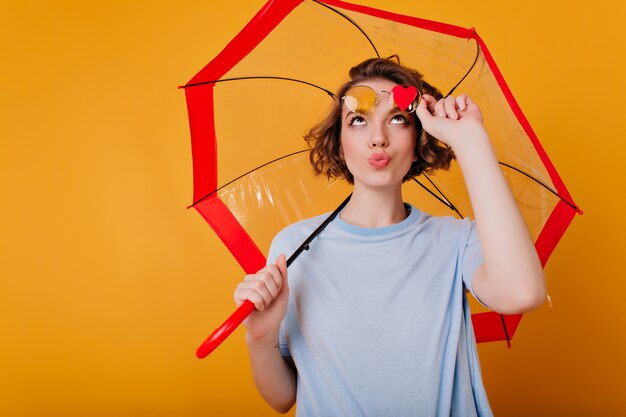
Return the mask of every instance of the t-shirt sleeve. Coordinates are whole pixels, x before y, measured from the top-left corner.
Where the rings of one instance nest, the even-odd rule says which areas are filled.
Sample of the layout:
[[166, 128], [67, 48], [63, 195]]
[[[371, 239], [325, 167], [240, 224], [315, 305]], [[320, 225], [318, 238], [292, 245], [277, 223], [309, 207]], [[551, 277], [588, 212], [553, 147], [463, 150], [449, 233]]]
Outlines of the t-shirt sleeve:
[[484, 262], [477, 231], [476, 224], [473, 220], [470, 223], [470, 230], [468, 234], [468, 238], [463, 252], [462, 261], [462, 277], [465, 288], [472, 293], [472, 294], [479, 302], [487, 307], [476, 295], [473, 290], [472, 283], [474, 274], [480, 265], [482, 265]]
[[291, 356], [290, 352], [288, 348], [287, 341], [285, 335], [283, 324], [281, 323], [280, 329], [279, 332], [279, 344], [278, 342], [279, 350], [280, 354], [284, 357], [289, 357]]

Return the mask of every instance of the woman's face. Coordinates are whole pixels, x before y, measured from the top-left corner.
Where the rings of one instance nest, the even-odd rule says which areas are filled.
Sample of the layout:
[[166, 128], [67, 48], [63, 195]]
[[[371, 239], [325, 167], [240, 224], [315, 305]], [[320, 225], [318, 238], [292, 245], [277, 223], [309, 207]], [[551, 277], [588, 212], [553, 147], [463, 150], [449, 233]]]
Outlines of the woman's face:
[[397, 110], [388, 101], [388, 93], [397, 83], [384, 79], [373, 79], [358, 83], [369, 87], [378, 92], [378, 102], [371, 111], [365, 114], [353, 112], [342, 102], [340, 143], [345, 162], [354, 179], [355, 187], [364, 186], [372, 188], [400, 187], [404, 177], [409, 170], [411, 165], [416, 159], [414, 152], [416, 143], [416, 129], [414, 125], [412, 116], [408, 113]]

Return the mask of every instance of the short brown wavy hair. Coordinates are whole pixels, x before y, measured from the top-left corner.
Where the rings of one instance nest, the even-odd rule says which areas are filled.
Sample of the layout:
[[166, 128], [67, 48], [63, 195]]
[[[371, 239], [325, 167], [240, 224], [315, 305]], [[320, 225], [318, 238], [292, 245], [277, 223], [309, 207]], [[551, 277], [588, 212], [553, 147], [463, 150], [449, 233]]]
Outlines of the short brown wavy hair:
[[[439, 99], [443, 97], [440, 91], [423, 80], [423, 76], [418, 71], [401, 65], [399, 57], [395, 55], [386, 58], [373, 58], [364, 61], [349, 70], [350, 80], [339, 88], [326, 118], [312, 128], [304, 137], [310, 149], [309, 159], [316, 175], [324, 174], [329, 178], [343, 178], [353, 185], [353, 177], [344, 161], [340, 138], [341, 128], [342, 97], [353, 86], [370, 79], [386, 79], [398, 84], [415, 86], [421, 92]], [[419, 176], [422, 172], [431, 173], [439, 169], [448, 169], [451, 162], [455, 157], [452, 149], [423, 130], [421, 123], [416, 115], [411, 113], [416, 130], [416, 141], [415, 154], [417, 158], [403, 179], [405, 181]]]

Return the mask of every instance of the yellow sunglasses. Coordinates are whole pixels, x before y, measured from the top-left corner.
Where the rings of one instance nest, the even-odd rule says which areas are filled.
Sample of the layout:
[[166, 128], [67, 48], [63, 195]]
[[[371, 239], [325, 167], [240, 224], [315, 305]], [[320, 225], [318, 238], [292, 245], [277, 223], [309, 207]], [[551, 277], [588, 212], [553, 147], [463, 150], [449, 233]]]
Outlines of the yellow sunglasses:
[[342, 100], [350, 111], [362, 114], [369, 113], [376, 105], [379, 101], [379, 94], [384, 93], [388, 94], [387, 102], [397, 110], [410, 113], [415, 111], [419, 103], [421, 96], [420, 92], [415, 86], [409, 85], [397, 85], [390, 91], [376, 91], [369, 86], [361, 85], [357, 85], [350, 88], [342, 98]]

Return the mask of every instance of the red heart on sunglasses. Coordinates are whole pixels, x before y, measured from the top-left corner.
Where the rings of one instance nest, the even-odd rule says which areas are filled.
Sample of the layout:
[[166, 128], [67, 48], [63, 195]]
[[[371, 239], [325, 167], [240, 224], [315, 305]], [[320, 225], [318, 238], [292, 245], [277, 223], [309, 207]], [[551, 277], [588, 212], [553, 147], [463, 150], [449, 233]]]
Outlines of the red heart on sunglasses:
[[408, 86], [396, 85], [392, 90], [393, 97], [395, 104], [401, 111], [405, 111], [412, 104], [416, 98], [418, 93], [416, 87], [412, 86]]

